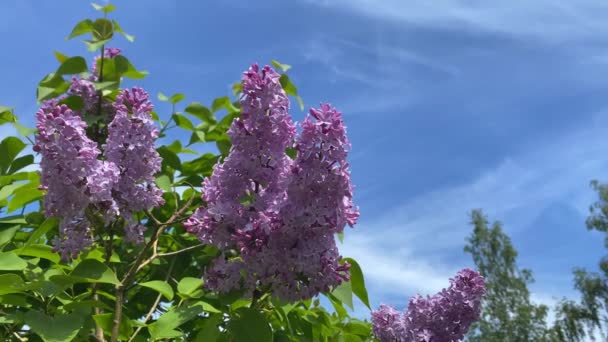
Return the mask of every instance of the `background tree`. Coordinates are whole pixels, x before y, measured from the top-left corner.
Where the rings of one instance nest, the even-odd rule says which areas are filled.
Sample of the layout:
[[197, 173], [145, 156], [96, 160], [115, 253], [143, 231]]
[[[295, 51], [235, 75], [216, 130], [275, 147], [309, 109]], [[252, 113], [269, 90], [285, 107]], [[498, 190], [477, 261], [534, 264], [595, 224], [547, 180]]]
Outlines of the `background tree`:
[[[599, 263], [599, 272], [590, 272], [583, 268], [574, 269], [574, 285], [581, 295], [581, 299], [579, 303], [572, 301], [562, 301], [557, 309], [558, 320], [555, 328], [558, 333], [573, 341], [586, 338], [595, 339], [595, 332], [603, 336], [608, 336], [608, 280], [608, 256], [604, 256]], [[590, 206], [590, 214], [586, 221], [587, 229], [604, 233], [605, 245], [608, 249], [608, 184], [601, 183], [594, 179], [590, 185], [598, 195], [598, 200]]]
[[517, 265], [517, 252], [508, 236], [504, 233], [500, 222], [494, 222], [491, 226], [481, 210], [474, 210], [471, 214], [473, 230], [464, 249], [467, 253], [471, 254], [479, 272], [485, 278], [486, 286], [486, 294], [483, 301], [481, 317], [479, 321], [473, 324], [466, 338], [470, 341], [494, 341], [498, 342], [515, 341], [552, 341], [554, 336], [552, 330], [547, 328], [546, 320], [548, 309], [546, 305], [537, 305], [531, 302], [530, 295], [527, 285], [533, 282], [532, 272], [528, 269], [519, 269]]

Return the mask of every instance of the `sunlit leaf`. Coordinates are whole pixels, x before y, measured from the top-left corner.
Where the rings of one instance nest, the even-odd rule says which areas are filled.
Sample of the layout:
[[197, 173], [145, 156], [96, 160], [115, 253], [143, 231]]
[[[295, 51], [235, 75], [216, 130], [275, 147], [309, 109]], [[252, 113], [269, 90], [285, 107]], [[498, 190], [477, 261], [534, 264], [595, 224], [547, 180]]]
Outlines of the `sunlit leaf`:
[[172, 300], [174, 296], [174, 292], [172, 288], [168, 283], [164, 281], [154, 280], [155, 281], [150, 281], [138, 284], [141, 286], [149, 288], [158, 292], [164, 296], [167, 300]]

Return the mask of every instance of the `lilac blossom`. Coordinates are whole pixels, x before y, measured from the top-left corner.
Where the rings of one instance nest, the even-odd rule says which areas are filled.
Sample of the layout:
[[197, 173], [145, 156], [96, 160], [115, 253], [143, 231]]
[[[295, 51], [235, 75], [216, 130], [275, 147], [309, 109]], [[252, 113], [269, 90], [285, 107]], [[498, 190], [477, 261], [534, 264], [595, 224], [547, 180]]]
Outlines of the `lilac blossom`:
[[[103, 154], [107, 161], [115, 164], [119, 171], [119, 179], [114, 188], [114, 197], [124, 216], [131, 212], [149, 209], [160, 205], [164, 202], [161, 191], [154, 182], [156, 173], [160, 171], [161, 165], [161, 159], [154, 146], [155, 141], [159, 133], [150, 115], [153, 107], [148, 99], [148, 95], [142, 88], [134, 88], [130, 91], [125, 90], [119, 94], [114, 105], [116, 114], [108, 128], [108, 136], [103, 148]], [[130, 241], [140, 241], [143, 236], [143, 228], [136, 224], [128, 223], [126, 230]]]
[[104, 210], [115, 211], [116, 205], [111, 195], [111, 191], [117, 180], [117, 171], [114, 165], [96, 159], [101, 154], [96, 143], [87, 137], [85, 131], [86, 125], [83, 120], [65, 105], [57, 105], [57, 101], [49, 101], [36, 113], [38, 130], [34, 150], [41, 153], [41, 188], [47, 191], [43, 207], [46, 215], [63, 218], [59, 238], [55, 241], [56, 250], [61, 252], [62, 258], [66, 259], [77, 254], [83, 248], [90, 244], [90, 225], [85, 216], [85, 209], [91, 204]]
[[[62, 218], [58, 237], [54, 240], [55, 250], [61, 253], [64, 260], [76, 257], [81, 250], [92, 243], [94, 234], [89, 219], [90, 215], [99, 216], [107, 225], [122, 217], [125, 223], [125, 239], [135, 243], [143, 241], [144, 226], [132, 219], [133, 212], [152, 208], [163, 203], [162, 192], [154, 183], [154, 174], [160, 170], [161, 158], [153, 146], [159, 133], [150, 115], [152, 107], [147, 94], [139, 88], [121, 92], [114, 103], [102, 100], [93, 83], [96, 79], [93, 66], [93, 76], [88, 79], [74, 77], [67, 92], [67, 96], [79, 96], [83, 101], [83, 108], [76, 112], [58, 102], [66, 97], [45, 102], [37, 113], [37, 129], [35, 150], [41, 154], [41, 189], [46, 191], [43, 209], [47, 215]], [[108, 123], [107, 142], [100, 149], [97, 143], [88, 136], [84, 117], [101, 114]], [[115, 58], [121, 50], [109, 48], [104, 53], [105, 58]], [[97, 134], [107, 134], [97, 130]]]
[[454, 278], [450, 279], [450, 286], [437, 294], [425, 298], [418, 296], [411, 298], [407, 309], [403, 314], [398, 313], [395, 309], [387, 305], [382, 305], [379, 310], [372, 313], [372, 322], [374, 334], [381, 342], [389, 341], [406, 342], [446, 342], [461, 341], [472, 323], [478, 319], [481, 311], [481, 301], [485, 291], [485, 285], [483, 277], [473, 270], [463, 268]]
[[346, 158], [350, 147], [341, 113], [327, 105], [321, 105], [320, 109], [312, 109], [302, 124], [302, 131], [295, 144], [298, 155], [291, 170], [286, 199], [279, 214], [280, 221], [279, 227], [270, 234], [267, 250], [267, 264], [260, 265], [260, 269], [266, 268], [261, 283], [271, 283], [275, 293], [288, 300], [295, 300], [309, 298], [323, 291], [328, 291], [342, 282], [349, 279], [347, 263], [340, 264], [341, 257], [336, 247], [334, 234], [342, 232], [346, 224], [353, 226], [359, 214], [357, 209], [352, 205], [352, 187]]
[[[42, 154], [41, 165], [42, 175], [41, 184], [47, 191], [44, 205], [44, 209], [47, 215], [61, 217], [73, 217], [81, 213], [90, 201], [90, 197], [88, 184], [91, 171], [98, 163], [97, 157], [100, 153], [96, 143], [87, 137], [85, 131], [86, 125], [84, 121], [65, 105], [58, 105], [53, 101], [44, 104], [36, 114], [38, 132], [34, 149]], [[98, 189], [98, 193], [107, 189]]]
[[[235, 120], [228, 131], [232, 144], [230, 152], [222, 164], [215, 164], [213, 175], [204, 181], [202, 199], [207, 203], [207, 208], [201, 206], [185, 224], [189, 231], [197, 235], [201, 240], [226, 250], [232, 248], [238, 249], [244, 258], [253, 257], [264, 245], [275, 221], [278, 212], [286, 196], [286, 186], [293, 161], [285, 153], [285, 149], [291, 145], [296, 131], [288, 111], [289, 101], [279, 81], [280, 75], [267, 66], [260, 70], [256, 64], [243, 74], [243, 92], [240, 101], [242, 110], [241, 117]], [[207, 272], [208, 286], [227, 290], [231, 287], [221, 284], [226, 277], [219, 277], [227, 268], [232, 270], [235, 266], [226, 266], [224, 261], [218, 261], [211, 271]], [[247, 262], [239, 264], [250, 269], [254, 263]], [[229, 284], [238, 285], [229, 276]]]
[[[257, 65], [253, 65], [243, 76], [243, 94], [241, 100], [242, 112], [241, 117], [235, 120], [228, 131], [232, 144], [231, 151], [222, 164], [215, 164], [213, 175], [205, 180], [203, 187], [203, 199], [208, 204], [206, 208], [200, 208], [185, 225], [203, 241], [224, 248], [237, 243], [244, 254], [261, 242], [257, 240], [267, 234], [271, 218], [277, 213], [278, 207], [285, 195], [285, 184], [291, 161], [284, 151], [292, 142], [295, 128], [288, 113], [289, 101], [279, 82], [279, 75], [269, 67], [264, 67], [260, 73]], [[244, 197], [250, 197], [249, 204], [245, 205], [241, 202]]]
[[[242, 287], [250, 293], [258, 287], [270, 288], [275, 295], [286, 300], [304, 299], [329, 290], [348, 278], [349, 265], [342, 262], [335, 243], [334, 234], [342, 231], [346, 224], [353, 226], [359, 213], [352, 203], [352, 188], [346, 158], [350, 148], [341, 114], [326, 104], [312, 111], [302, 125], [302, 133], [295, 139], [296, 131], [288, 112], [289, 101], [279, 82], [280, 75], [268, 66], [260, 71], [255, 64], [245, 74], [243, 81], [243, 95], [240, 100], [242, 111], [241, 117], [234, 121], [228, 132], [231, 138], [232, 148], [223, 163], [216, 165], [212, 176], [203, 182], [202, 199], [208, 204], [198, 209], [184, 225], [204, 242], [217, 246], [223, 253], [205, 273], [207, 288], [223, 292]], [[286, 154], [285, 149], [293, 146], [294, 138], [298, 156], [294, 162]], [[232, 250], [238, 251], [240, 258], [232, 260], [224, 253]]]
[[372, 327], [374, 335], [381, 341], [402, 341], [405, 334], [403, 318], [401, 313], [393, 307], [389, 305], [382, 304], [377, 311], [372, 311], [372, 321], [373, 325]]
[[91, 245], [93, 241], [91, 227], [90, 223], [82, 216], [71, 218], [64, 217], [59, 227], [59, 236], [53, 239], [54, 251], [60, 253], [62, 261], [68, 261], [77, 257], [80, 252]]
[[[285, 182], [291, 161], [284, 151], [292, 142], [295, 128], [288, 113], [289, 101], [279, 82], [279, 75], [269, 67], [263, 68], [260, 75], [257, 65], [253, 65], [243, 78], [243, 95], [241, 99], [242, 113], [240, 118], [234, 121], [228, 132], [232, 141], [231, 151], [222, 164], [215, 164], [213, 175], [205, 180], [203, 187], [203, 198], [208, 204], [206, 208], [200, 208], [187, 223], [187, 227], [203, 241], [213, 244], [221, 248], [234, 244], [233, 238], [237, 235], [244, 253], [251, 244], [255, 244], [255, 232], [270, 229], [267, 222], [278, 210], [277, 206], [285, 196]], [[246, 205], [241, 202], [244, 197], [250, 197], [250, 203]], [[254, 234], [242, 234], [247, 231]]]

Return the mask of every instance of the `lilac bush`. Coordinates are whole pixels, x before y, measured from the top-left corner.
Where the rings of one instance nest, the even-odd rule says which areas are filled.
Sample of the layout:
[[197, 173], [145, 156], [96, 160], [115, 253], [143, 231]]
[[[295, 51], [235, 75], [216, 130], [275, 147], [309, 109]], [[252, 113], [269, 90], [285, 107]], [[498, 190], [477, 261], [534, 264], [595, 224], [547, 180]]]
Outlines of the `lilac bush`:
[[479, 319], [482, 297], [485, 292], [485, 285], [483, 277], [475, 271], [468, 269], [462, 269], [454, 278], [450, 279], [450, 286], [436, 294], [425, 298], [418, 295], [410, 299], [409, 305], [404, 313], [400, 313], [391, 306], [387, 305], [381, 305], [378, 310], [372, 313], [372, 322], [374, 335], [382, 342], [447, 342], [460, 341], [467, 332], [471, 324]]

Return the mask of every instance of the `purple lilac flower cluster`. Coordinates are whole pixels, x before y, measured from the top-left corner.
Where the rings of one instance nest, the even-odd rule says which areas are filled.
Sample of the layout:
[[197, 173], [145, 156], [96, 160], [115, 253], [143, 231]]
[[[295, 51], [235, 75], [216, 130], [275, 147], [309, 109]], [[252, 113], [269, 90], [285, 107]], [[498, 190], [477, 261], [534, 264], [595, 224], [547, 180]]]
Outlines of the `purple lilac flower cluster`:
[[[132, 220], [132, 212], [154, 207], [163, 203], [162, 193], [154, 183], [154, 174], [160, 170], [161, 159], [153, 145], [159, 133], [151, 118], [152, 105], [148, 100], [148, 94], [140, 88], [122, 91], [114, 103], [104, 103], [105, 109], [109, 108], [113, 114], [108, 129], [108, 136], [105, 144], [101, 146], [87, 135], [87, 125], [84, 119], [98, 105], [99, 95], [95, 89], [93, 79], [74, 78], [67, 95], [77, 95], [83, 100], [84, 108], [78, 112], [58, 103], [60, 99], [45, 102], [36, 114], [38, 131], [34, 149], [41, 154], [41, 189], [46, 190], [44, 205], [46, 215], [62, 218], [58, 239], [54, 240], [55, 250], [61, 253], [63, 260], [74, 258], [94, 240], [89, 214], [101, 214], [107, 225], [120, 217], [126, 220], [125, 237], [132, 242], [141, 242], [144, 229]], [[119, 53], [119, 49], [107, 49], [105, 56], [111, 59]]]
[[[339, 284], [348, 278], [349, 264], [340, 264], [341, 258], [335, 245], [334, 234], [342, 231], [346, 224], [354, 225], [359, 213], [352, 203], [352, 188], [346, 158], [350, 147], [341, 114], [327, 104], [313, 110], [301, 125], [302, 131], [299, 136], [289, 114], [289, 101], [279, 81], [280, 75], [268, 66], [260, 69], [254, 64], [243, 76], [243, 92], [241, 100], [242, 116], [234, 121], [228, 132], [231, 138], [232, 148], [223, 163], [216, 165], [212, 176], [204, 181], [202, 198], [207, 205], [198, 209], [185, 225], [191, 233], [196, 234], [202, 241], [217, 246], [223, 253], [206, 272], [206, 285], [211, 289], [225, 292], [235, 289], [244, 289], [251, 293], [257, 288], [269, 288], [279, 297], [288, 300], [308, 298]], [[299, 156], [293, 161], [286, 153], [286, 148], [295, 148]], [[239, 251], [237, 258], [230, 251]]]
[[475, 271], [468, 269], [462, 269], [454, 278], [450, 279], [450, 286], [431, 297], [424, 298], [419, 295], [411, 298], [406, 312], [402, 313], [388, 305], [381, 305], [377, 311], [372, 312], [372, 322], [374, 334], [380, 342], [450, 342], [461, 341], [472, 323], [479, 319], [482, 297], [485, 292], [485, 285], [483, 277]]
[[[134, 88], [130, 91], [126, 90], [119, 94], [114, 105], [116, 113], [108, 129], [108, 135], [103, 154], [107, 161], [115, 165], [120, 171], [120, 177], [114, 188], [114, 197], [123, 213], [149, 209], [163, 204], [162, 192], [156, 185], [154, 175], [160, 171], [162, 159], [154, 147], [154, 143], [159, 134], [150, 114], [153, 108], [152, 104], [148, 99], [148, 95], [142, 88]], [[143, 241], [143, 227], [137, 223], [131, 220], [131, 215], [123, 216], [128, 223], [125, 229], [125, 236], [130, 242], [139, 243]]]

